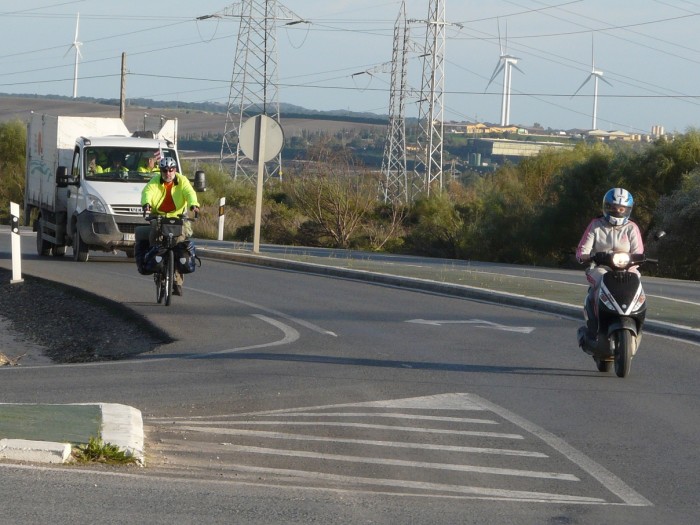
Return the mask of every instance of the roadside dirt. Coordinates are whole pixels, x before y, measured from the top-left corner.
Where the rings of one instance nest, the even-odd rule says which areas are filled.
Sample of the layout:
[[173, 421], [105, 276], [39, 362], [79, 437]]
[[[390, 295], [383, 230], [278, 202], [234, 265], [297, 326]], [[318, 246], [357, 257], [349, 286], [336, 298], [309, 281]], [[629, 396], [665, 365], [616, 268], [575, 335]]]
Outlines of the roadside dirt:
[[67, 363], [113, 360], [151, 351], [157, 346], [171, 341], [167, 335], [150, 324], [147, 320], [120, 304], [67, 286], [27, 276], [22, 283], [11, 284], [11, 271], [0, 268], [0, 354], [4, 354], [8, 366], [42, 362]]

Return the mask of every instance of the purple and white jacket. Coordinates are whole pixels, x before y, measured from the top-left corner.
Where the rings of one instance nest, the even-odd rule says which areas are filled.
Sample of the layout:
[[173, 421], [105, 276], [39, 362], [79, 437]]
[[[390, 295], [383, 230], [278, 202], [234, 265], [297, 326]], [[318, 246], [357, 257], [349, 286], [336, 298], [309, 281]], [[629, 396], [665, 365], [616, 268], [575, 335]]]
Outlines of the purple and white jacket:
[[613, 226], [603, 217], [599, 217], [592, 220], [585, 231], [578, 245], [576, 253], [576, 257], [579, 263], [583, 263], [582, 256], [588, 255], [591, 256], [598, 252], [616, 252], [643, 253], [644, 249], [642, 237], [640, 230], [636, 223], [629, 221], [625, 224], [620, 226]]

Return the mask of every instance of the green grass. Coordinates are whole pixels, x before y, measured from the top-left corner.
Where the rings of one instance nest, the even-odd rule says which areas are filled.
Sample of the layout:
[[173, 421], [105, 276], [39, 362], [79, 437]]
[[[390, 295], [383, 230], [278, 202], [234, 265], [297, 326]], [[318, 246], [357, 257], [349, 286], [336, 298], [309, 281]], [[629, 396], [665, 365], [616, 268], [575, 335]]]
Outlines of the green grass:
[[133, 464], [137, 463], [137, 459], [116, 445], [106, 443], [99, 437], [90, 437], [87, 444], [78, 446], [73, 449], [73, 459], [78, 463], [126, 464]]

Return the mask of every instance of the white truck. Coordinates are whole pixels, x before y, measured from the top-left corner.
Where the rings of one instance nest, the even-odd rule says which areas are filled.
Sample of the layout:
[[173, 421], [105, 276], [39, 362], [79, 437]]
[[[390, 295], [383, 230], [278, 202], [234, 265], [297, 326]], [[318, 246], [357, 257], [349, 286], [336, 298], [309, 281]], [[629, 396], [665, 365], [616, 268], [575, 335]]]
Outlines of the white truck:
[[[34, 218], [38, 255], [64, 256], [68, 245], [72, 247], [74, 261], [88, 261], [90, 249], [108, 252], [125, 251], [128, 257], [133, 256], [135, 227], [145, 224], [140, 203], [141, 192], [146, 183], [157, 171], [157, 159], [164, 156], [173, 157], [181, 167], [176, 147], [177, 120], [165, 120], [159, 130], [130, 133], [120, 118], [56, 116], [32, 113], [27, 130], [25, 198], [24, 207], [25, 226]], [[204, 173], [198, 172], [195, 176], [195, 188], [204, 183]]]

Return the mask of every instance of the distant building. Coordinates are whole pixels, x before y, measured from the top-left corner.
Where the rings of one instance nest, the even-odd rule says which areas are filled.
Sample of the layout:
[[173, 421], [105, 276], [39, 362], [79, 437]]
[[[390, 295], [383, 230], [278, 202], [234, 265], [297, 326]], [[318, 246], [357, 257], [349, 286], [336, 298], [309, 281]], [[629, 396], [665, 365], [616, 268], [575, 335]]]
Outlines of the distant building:
[[470, 147], [471, 152], [470, 159], [470, 165], [473, 159], [478, 159], [480, 166], [482, 163], [495, 164], [503, 164], [507, 162], [517, 163], [524, 158], [538, 155], [542, 151], [546, 149], [573, 149], [575, 144], [558, 142], [530, 141], [523, 141], [503, 139], [487, 138], [470, 139]]

